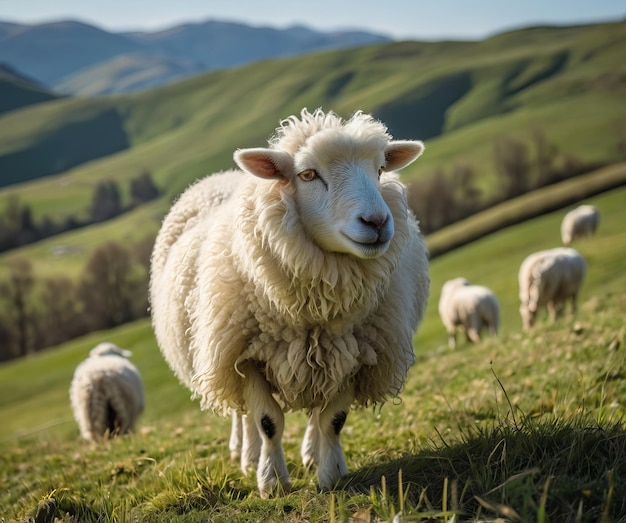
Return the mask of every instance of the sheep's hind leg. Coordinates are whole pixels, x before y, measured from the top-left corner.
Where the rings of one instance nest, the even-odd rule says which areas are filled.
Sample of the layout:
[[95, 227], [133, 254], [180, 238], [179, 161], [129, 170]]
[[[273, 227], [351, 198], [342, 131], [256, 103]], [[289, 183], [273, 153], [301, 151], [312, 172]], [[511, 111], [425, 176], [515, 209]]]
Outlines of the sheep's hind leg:
[[448, 345], [450, 349], [455, 349], [456, 347], [456, 328], [451, 329], [453, 330], [448, 330]]
[[253, 418], [235, 411], [232, 411], [232, 420], [231, 433], [229, 443], [230, 457], [232, 462], [240, 461], [240, 467], [243, 473], [247, 474], [256, 468], [259, 460], [261, 441], [256, 428]]
[[468, 341], [470, 341], [474, 343], [478, 343], [481, 341], [480, 332], [480, 328], [479, 328], [475, 325], [470, 325], [468, 329], [467, 330], [467, 335]]
[[231, 432], [229, 441], [230, 459], [234, 462], [239, 461], [241, 456], [242, 438], [242, 415], [233, 410], [232, 413]]
[[256, 426], [253, 416], [247, 415], [242, 415], [242, 439], [241, 460], [240, 465], [242, 471], [246, 474], [258, 467], [262, 441]]
[[[275, 493], [289, 492], [290, 488], [290, 481], [282, 447], [282, 438], [284, 430], [284, 415], [280, 407], [274, 399], [269, 386], [255, 367], [251, 363], [244, 371], [245, 377], [244, 396], [248, 409], [247, 417], [250, 418], [250, 424], [254, 424], [261, 442], [260, 453], [257, 470], [257, 484], [261, 497], [266, 498]], [[245, 434], [243, 440], [250, 442], [254, 437], [251, 433], [248, 438]], [[246, 423], [244, 423], [244, 434], [246, 429]]]
[[317, 464], [319, 460], [319, 408], [313, 409], [309, 418], [301, 448], [302, 463], [306, 468], [310, 468]]
[[319, 414], [318, 430], [319, 436], [319, 459], [318, 478], [319, 488], [325, 490], [332, 489], [340, 478], [349, 472], [340, 441], [340, 433], [348, 415], [353, 398], [353, 391], [345, 391], [344, 393], [326, 406]]

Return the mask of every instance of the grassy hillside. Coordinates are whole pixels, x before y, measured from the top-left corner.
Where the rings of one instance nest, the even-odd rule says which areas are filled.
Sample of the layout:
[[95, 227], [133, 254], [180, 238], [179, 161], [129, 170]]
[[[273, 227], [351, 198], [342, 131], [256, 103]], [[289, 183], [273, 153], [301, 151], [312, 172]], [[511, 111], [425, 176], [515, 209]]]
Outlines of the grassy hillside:
[[53, 93], [29, 80], [7, 66], [0, 63], [0, 114], [35, 104], [45, 102], [59, 98], [59, 96]]
[[[233, 70], [216, 72], [132, 96], [54, 102], [36, 110], [19, 111], [0, 120], [0, 159], [11, 176], [26, 176], [19, 166], [36, 155], [37, 165], [29, 164], [27, 178], [61, 172], [83, 191], [70, 191], [64, 201], [64, 212], [80, 212], [92, 186], [103, 178], [126, 179], [147, 168], [170, 198], [200, 175], [232, 166], [232, 153], [235, 148], [263, 144], [280, 119], [305, 107], [332, 109], [345, 117], [360, 108], [384, 120], [397, 138], [425, 138], [428, 148], [425, 157], [405, 172], [407, 181], [425, 175], [434, 167], [448, 168], [457, 161], [470, 161], [485, 180], [487, 190], [493, 181], [492, 149], [494, 140], [505, 133], [528, 140], [531, 130], [540, 127], [561, 152], [576, 155], [581, 161], [609, 163], [618, 159], [616, 127], [626, 121], [624, 67], [620, 52], [626, 39], [623, 23], [569, 28], [539, 28], [513, 32], [480, 42], [401, 42], [259, 63]], [[51, 189], [49, 179], [9, 189], [9, 193], [17, 190], [26, 202], [38, 201], [37, 214], [56, 212], [42, 203], [40, 194]], [[52, 141], [71, 137], [74, 128], [91, 147], [44, 147]], [[68, 120], [77, 124], [68, 131]]]
[[[70, 522], [70, 513], [82, 521], [204, 521], [208, 517], [215, 521], [344, 521], [356, 513], [365, 519], [390, 521], [400, 508], [408, 521], [449, 521], [454, 512], [489, 518], [502, 515], [527, 521], [615, 521], [626, 516], [624, 470], [626, 463], [626, 435], [621, 424], [624, 397], [626, 285], [623, 263], [626, 252], [626, 187], [589, 199], [601, 209], [602, 219], [596, 238], [575, 244], [589, 264], [577, 320], [568, 315], [552, 326], [542, 318], [534, 332], [522, 335], [517, 302], [517, 268], [528, 252], [559, 245], [560, 210], [498, 232], [435, 259], [431, 265], [431, 296], [426, 317], [414, 341], [419, 360], [411, 372], [401, 401], [378, 410], [352, 412], [342, 438], [351, 473], [338, 492], [317, 494], [312, 472], [306, 472], [298, 462], [298, 447], [305, 421], [301, 414], [288, 414], [284, 445], [295, 488], [287, 497], [266, 501], [259, 500], [252, 478], [244, 478], [228, 460], [228, 420], [201, 412], [173, 377], [160, 356], [147, 320], [108, 332], [102, 332], [0, 367], [0, 415], [4, 429], [0, 447], [0, 503], [8, 520], [34, 515], [38, 502], [54, 497], [58, 516]], [[94, 344], [106, 338], [134, 351], [133, 360], [144, 376], [148, 404], [137, 434], [100, 445], [81, 443], [71, 416], [67, 393], [73, 370]], [[502, 335], [450, 351], [436, 309], [442, 282], [458, 275], [490, 287], [497, 293], [503, 310]]]
[[[33, 260], [37, 274], [76, 274], [100, 239], [140, 239], [154, 233], [172, 198], [196, 178], [233, 165], [232, 152], [239, 147], [262, 145], [283, 116], [299, 111], [302, 106], [331, 108], [345, 116], [360, 107], [386, 120], [397, 137], [426, 138], [426, 153], [401, 174], [406, 182], [431, 176], [435, 169], [449, 170], [457, 163], [471, 163], [485, 195], [495, 188], [494, 141], [505, 134], [527, 141], [538, 127], [559, 151], [587, 162], [613, 162], [619, 160], [618, 141], [626, 139], [626, 111], [620, 45], [626, 37], [623, 23], [596, 26], [528, 29], [500, 35], [478, 43], [443, 42], [433, 43], [405, 42], [313, 55], [291, 60], [269, 61], [237, 69], [200, 76], [177, 84], [129, 96], [93, 99], [66, 99], [12, 112], [0, 119], [0, 184], [9, 182], [13, 176], [35, 176], [39, 169], [51, 169], [59, 174], [0, 189], [0, 210], [13, 195], [31, 207], [35, 222], [47, 215], [57, 220], [69, 214], [85, 220], [95, 185], [104, 179], [115, 179], [126, 192], [130, 179], [147, 170], [164, 192], [164, 197], [107, 223], [61, 236], [0, 256], [0, 260], [23, 255]], [[53, 257], [53, 246], [72, 245], [72, 255], [61, 258]], [[49, 157], [54, 151], [72, 151], [71, 157]], [[9, 165], [29, 165], [27, 175]], [[68, 169], [73, 164], [95, 156], [101, 157]]]

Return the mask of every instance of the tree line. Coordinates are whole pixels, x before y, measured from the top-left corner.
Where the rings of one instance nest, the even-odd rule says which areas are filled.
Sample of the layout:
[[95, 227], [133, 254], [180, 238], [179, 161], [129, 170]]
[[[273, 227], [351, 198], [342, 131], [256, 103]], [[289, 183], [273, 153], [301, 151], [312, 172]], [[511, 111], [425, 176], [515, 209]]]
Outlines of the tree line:
[[28, 355], [49, 346], [53, 346], [96, 330], [109, 329], [148, 315], [148, 281], [150, 258], [154, 238], [150, 237], [129, 249], [114, 240], [103, 244], [92, 253], [77, 281], [64, 277], [36, 279], [31, 262], [25, 258], [17, 258], [10, 261], [8, 278], [0, 282], [0, 361]]
[[556, 146], [548, 141], [541, 130], [535, 128], [528, 142], [508, 136], [502, 136], [494, 142], [493, 159], [497, 176], [497, 187], [490, 195], [484, 196], [482, 190], [478, 187], [476, 172], [470, 164], [458, 163], [452, 166], [450, 172], [446, 173], [443, 169], [438, 169], [428, 177], [410, 183], [408, 187], [408, 203], [420, 221], [420, 227], [425, 235], [463, 219], [503, 201], [519, 196], [531, 190], [546, 186], [589, 171], [599, 166], [586, 164], [573, 156], [561, 153]]
[[[30, 262], [24, 258], [11, 260], [8, 279], [0, 282], [0, 361], [22, 356], [99, 329], [108, 329], [148, 315], [148, 286], [150, 255], [154, 239], [150, 237], [130, 249], [116, 242], [107, 242], [93, 252], [77, 281], [64, 277], [36, 279]], [[498, 186], [486, 197], [480, 189], [474, 168], [465, 162], [452, 165], [449, 174], [439, 168], [429, 177], [411, 183], [408, 188], [408, 203], [418, 217], [423, 233], [428, 234], [500, 202], [520, 195], [528, 191], [584, 173], [598, 166], [587, 165], [572, 156], [562, 154], [539, 130], [534, 130], [529, 143], [504, 135], [494, 143], [493, 156]], [[0, 250], [5, 250], [74, 228], [107, 220], [139, 204], [160, 196], [148, 172], [144, 172], [130, 182], [130, 203], [124, 208], [119, 187], [114, 181], [102, 181], [95, 187], [88, 212], [89, 218], [84, 223], [70, 216], [64, 224], [52, 224], [47, 218], [35, 225], [28, 206], [20, 206], [16, 200], [9, 200], [5, 213], [0, 215]]]
[[21, 203], [18, 196], [14, 195], [8, 198], [4, 209], [0, 214], [0, 252], [26, 245], [59, 234], [113, 218], [141, 204], [159, 197], [160, 192], [148, 171], [143, 171], [129, 181], [130, 202], [124, 205], [120, 188], [118, 183], [112, 180], [101, 181], [95, 186], [87, 212], [87, 217], [81, 219], [73, 214], [56, 221], [45, 215], [38, 223], [34, 220], [30, 206]]

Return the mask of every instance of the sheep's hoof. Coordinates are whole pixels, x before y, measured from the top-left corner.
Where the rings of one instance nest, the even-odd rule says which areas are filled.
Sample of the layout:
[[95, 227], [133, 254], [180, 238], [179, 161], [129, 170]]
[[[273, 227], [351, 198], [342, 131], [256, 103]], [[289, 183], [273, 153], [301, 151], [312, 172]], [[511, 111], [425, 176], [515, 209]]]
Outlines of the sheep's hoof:
[[268, 499], [272, 497], [280, 497], [285, 495], [291, 492], [291, 485], [289, 481], [285, 481], [283, 482], [277, 482], [271, 485], [259, 486], [259, 491], [261, 499]]
[[302, 459], [302, 463], [305, 469], [305, 470], [309, 471], [313, 469], [317, 464], [317, 463], [316, 459], [312, 456], [308, 456], [304, 457], [303, 455]]

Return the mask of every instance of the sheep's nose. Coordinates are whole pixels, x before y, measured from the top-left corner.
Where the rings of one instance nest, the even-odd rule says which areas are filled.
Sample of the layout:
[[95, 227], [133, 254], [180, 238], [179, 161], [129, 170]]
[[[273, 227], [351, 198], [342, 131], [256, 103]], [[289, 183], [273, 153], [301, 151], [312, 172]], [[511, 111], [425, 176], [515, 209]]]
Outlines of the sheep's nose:
[[388, 215], [371, 215], [373, 216], [360, 217], [361, 222], [366, 225], [378, 231], [380, 231], [388, 221]]

